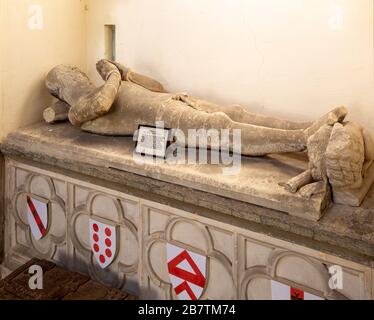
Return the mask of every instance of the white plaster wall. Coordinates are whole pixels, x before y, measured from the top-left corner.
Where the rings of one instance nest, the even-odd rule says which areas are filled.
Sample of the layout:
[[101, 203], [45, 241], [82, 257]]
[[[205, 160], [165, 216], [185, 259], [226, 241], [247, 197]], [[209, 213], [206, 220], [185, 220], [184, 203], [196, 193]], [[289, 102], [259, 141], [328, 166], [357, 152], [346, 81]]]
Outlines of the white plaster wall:
[[[18, 128], [42, 120], [42, 110], [50, 103], [51, 99], [45, 88], [44, 83], [45, 76], [50, 69], [57, 64], [68, 63], [78, 65], [85, 70], [86, 53], [85, 0], [0, 0], [0, 48], [1, 52], [0, 59], [0, 141], [10, 132]], [[30, 29], [30, 21], [38, 12], [34, 10], [29, 11], [32, 6], [40, 6], [42, 10], [42, 29]]]
[[[99, 81], [94, 68], [94, 63], [104, 55], [104, 24], [117, 24], [117, 58], [133, 68], [159, 79], [172, 91], [184, 91], [223, 103], [239, 103], [255, 111], [300, 120], [314, 119], [334, 106], [344, 104], [351, 108], [352, 118], [374, 130], [373, 114], [374, 102], [374, 54], [373, 43], [374, 17], [373, 0], [130, 0], [87, 0], [89, 10], [86, 18], [85, 0], [0, 0], [0, 141], [12, 130], [40, 120], [43, 108], [51, 101], [44, 87], [43, 80], [49, 69], [58, 63], [73, 63], [85, 70], [88, 62], [90, 76]], [[30, 5], [41, 5], [43, 9], [43, 30], [30, 30], [28, 26]], [[343, 14], [341, 27], [339, 23], [339, 7]]]
[[351, 109], [352, 118], [373, 129], [374, 95], [373, 0], [152, 0], [88, 0], [89, 8], [87, 22], [88, 34], [87, 51], [89, 74], [98, 81], [94, 67], [95, 62], [104, 55], [104, 24], [117, 24], [117, 60], [125, 62], [130, 67], [159, 79], [172, 91], [184, 91], [223, 103], [239, 103], [255, 111], [298, 120], [314, 119], [336, 105], [346, 105]]

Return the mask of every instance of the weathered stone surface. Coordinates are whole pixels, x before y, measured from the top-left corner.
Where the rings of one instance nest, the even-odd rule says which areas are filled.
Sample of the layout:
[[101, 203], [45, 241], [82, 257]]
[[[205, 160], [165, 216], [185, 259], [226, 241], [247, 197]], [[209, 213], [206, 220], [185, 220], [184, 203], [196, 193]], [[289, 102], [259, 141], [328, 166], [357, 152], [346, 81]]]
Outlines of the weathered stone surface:
[[[158, 164], [152, 162], [138, 163], [133, 158], [134, 143], [131, 138], [111, 137], [105, 137], [84, 133], [68, 124], [48, 125], [43, 124], [18, 131], [10, 135], [3, 146], [3, 151], [14, 149], [23, 154], [28, 155], [43, 162], [42, 158], [46, 156], [60, 162], [72, 161], [78, 163], [132, 173], [210, 193], [280, 211], [307, 219], [314, 220], [320, 220], [326, 206], [326, 193], [316, 195], [307, 200], [299, 194], [292, 194], [279, 185], [279, 181], [286, 181], [304, 171], [307, 167], [307, 160], [299, 156], [291, 156], [277, 155], [261, 158], [243, 158], [240, 173], [235, 175], [222, 175], [225, 165], [177, 165], [164, 163]], [[185, 194], [174, 191], [174, 198], [182, 201]], [[147, 188], [147, 185], [139, 185], [133, 180], [131, 185], [135, 188]], [[161, 188], [158, 192], [168, 197], [169, 191]]]
[[[53, 96], [70, 105], [69, 116], [70, 122], [85, 131], [106, 135], [133, 135], [140, 125], [155, 125], [157, 121], [163, 121], [165, 127], [180, 130], [186, 135], [189, 129], [241, 129], [241, 153], [250, 156], [299, 151], [305, 150], [307, 139], [311, 134], [324, 124], [332, 125], [337, 122], [342, 122], [347, 114], [346, 108], [337, 108], [312, 124], [297, 123], [268, 116], [249, 113], [243, 108], [239, 106], [221, 106], [211, 102], [192, 97], [184, 93], [166, 93], [162, 85], [157, 81], [135, 73], [120, 64], [105, 60], [100, 60], [97, 64], [97, 70], [105, 82], [101, 88], [95, 88], [84, 73], [75, 67], [64, 65], [57, 66], [50, 71], [46, 80], [47, 89]], [[206, 147], [203, 142], [189, 140], [181, 143], [185, 146], [192, 146]], [[217, 143], [209, 142], [209, 147], [217, 150]], [[233, 142], [227, 141], [227, 146], [234, 150]]]
[[314, 135], [309, 138], [308, 143], [309, 164], [309, 168], [313, 177], [315, 181], [321, 181], [327, 179], [326, 165], [326, 150], [329, 144], [331, 134], [333, 130], [333, 126], [325, 125], [318, 130]]
[[362, 184], [360, 188], [353, 189], [341, 188], [333, 188], [334, 200], [335, 203], [349, 205], [353, 207], [358, 207], [360, 206], [370, 190], [374, 182], [374, 165], [372, 165], [367, 171]]
[[[348, 206], [336, 205], [331, 206], [324, 217], [318, 222], [293, 217], [278, 210], [267, 208], [259, 203], [253, 205], [254, 196], [248, 197], [240, 192], [239, 183], [249, 183], [258, 188], [256, 195], [266, 192], [266, 188], [275, 184], [274, 180], [267, 180], [255, 170], [262, 167], [262, 171], [269, 175], [276, 174], [285, 180], [304, 171], [307, 166], [306, 160], [296, 155], [280, 156], [257, 159], [243, 159], [243, 169], [244, 177], [219, 180], [221, 167], [208, 165], [199, 167], [156, 165], [147, 164], [142, 166], [134, 164], [132, 157], [133, 143], [131, 139], [96, 136], [84, 133], [66, 124], [60, 124], [55, 126], [39, 125], [22, 130], [10, 136], [2, 147], [4, 153], [9, 157], [22, 158], [23, 162], [72, 176], [84, 181], [88, 181], [114, 190], [118, 190], [218, 221], [268, 235], [339, 256], [365, 264], [370, 264], [374, 257], [374, 241], [368, 220], [355, 220], [357, 209]], [[372, 189], [359, 209], [368, 210], [374, 208], [374, 190]], [[292, 195], [282, 201], [296, 201], [298, 195]], [[255, 184], [262, 179], [263, 183], [258, 186]], [[254, 189], [244, 187], [243, 192]], [[278, 171], [281, 166], [282, 176]]]
[[64, 102], [58, 100], [53, 103], [51, 107], [47, 108], [43, 113], [43, 117], [46, 122], [49, 123], [54, 123], [60, 121], [64, 121], [68, 119], [69, 106]]
[[365, 147], [362, 127], [354, 123], [349, 122], [342, 124], [335, 124], [331, 136], [331, 141], [328, 146], [326, 152], [326, 169], [330, 184], [334, 187], [345, 188], [359, 188], [362, 184], [363, 174], [363, 170], [365, 159]]

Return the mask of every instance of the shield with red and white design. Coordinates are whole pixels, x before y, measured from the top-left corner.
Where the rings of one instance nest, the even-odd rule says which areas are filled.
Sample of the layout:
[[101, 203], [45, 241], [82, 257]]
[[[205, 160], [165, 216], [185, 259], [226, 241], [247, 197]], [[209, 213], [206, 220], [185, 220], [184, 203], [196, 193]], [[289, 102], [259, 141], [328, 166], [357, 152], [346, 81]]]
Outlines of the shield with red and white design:
[[36, 196], [26, 195], [27, 205], [27, 218], [33, 237], [38, 241], [44, 238], [47, 234], [48, 227], [49, 221], [49, 201]]
[[322, 298], [317, 296], [299, 289], [292, 287], [276, 281], [271, 281], [272, 300], [325, 300]]
[[179, 300], [198, 300], [202, 295], [207, 283], [206, 275], [207, 267], [207, 258], [204, 256], [184, 249], [171, 244], [167, 244], [167, 254], [168, 270], [171, 282], [175, 292]]
[[102, 269], [105, 269], [111, 265], [115, 259], [117, 255], [117, 225], [111, 225], [102, 221], [101, 219], [90, 219], [89, 223], [91, 248], [95, 258]]

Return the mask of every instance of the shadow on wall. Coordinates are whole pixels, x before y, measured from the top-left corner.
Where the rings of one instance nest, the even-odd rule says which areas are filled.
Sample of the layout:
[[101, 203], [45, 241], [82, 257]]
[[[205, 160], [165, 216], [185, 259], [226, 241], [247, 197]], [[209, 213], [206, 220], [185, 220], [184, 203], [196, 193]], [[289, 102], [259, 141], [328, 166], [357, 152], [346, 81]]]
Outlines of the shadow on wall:
[[45, 86], [45, 78], [43, 77], [37, 81], [33, 82], [28, 86], [26, 90], [25, 95], [21, 109], [20, 117], [18, 118], [20, 122], [16, 124], [18, 128], [19, 127], [23, 127], [32, 123], [40, 122], [42, 113], [45, 108], [49, 107], [52, 101], [52, 97], [49, 93]]

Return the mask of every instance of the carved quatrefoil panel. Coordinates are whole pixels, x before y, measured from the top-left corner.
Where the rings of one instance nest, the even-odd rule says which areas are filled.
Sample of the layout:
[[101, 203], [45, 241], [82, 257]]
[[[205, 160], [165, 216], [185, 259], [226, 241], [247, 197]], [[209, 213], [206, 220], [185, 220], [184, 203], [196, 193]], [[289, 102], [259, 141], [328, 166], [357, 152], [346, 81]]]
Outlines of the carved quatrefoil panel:
[[[36, 257], [47, 259], [51, 259], [65, 264], [66, 250], [66, 224], [65, 203], [63, 199], [57, 195], [54, 180], [45, 176], [30, 173], [25, 176], [24, 183], [17, 187], [12, 204], [14, 209], [12, 211], [16, 226], [15, 235], [17, 246], [25, 247], [33, 251], [25, 250], [30, 257]], [[49, 203], [49, 215], [48, 228], [45, 237], [37, 241], [32, 234], [27, 215], [28, 206], [27, 201], [27, 196], [32, 198], [36, 197]]]
[[[148, 230], [148, 234], [144, 240], [144, 263], [147, 274], [152, 284], [148, 289], [150, 293], [148, 298], [152, 299], [156, 298], [177, 300], [178, 298], [172, 286], [168, 270], [167, 251], [167, 245], [170, 244], [205, 257], [207, 261], [206, 272], [206, 285], [200, 300], [227, 299], [236, 299], [236, 287], [233, 275], [233, 268], [232, 263], [226, 255], [216, 249], [213, 239], [208, 227], [193, 220], [170, 216], [166, 212], [163, 216], [169, 216], [165, 222], [165, 226], [160, 225], [160, 216], [154, 211], [147, 208], [146, 213], [147, 217], [145, 218], [146, 224], [145, 230]], [[157, 290], [157, 293], [152, 291]]]
[[[126, 282], [128, 277], [136, 277], [138, 270], [138, 241], [137, 228], [134, 223], [127, 218], [125, 205], [124, 204], [125, 200], [121, 200], [113, 196], [93, 191], [89, 191], [84, 205], [80, 205], [74, 209], [73, 214], [70, 220], [70, 238], [73, 246], [75, 265], [84, 272], [88, 262], [88, 270], [91, 276], [97, 280], [110, 285], [120, 288], [124, 288], [127, 284]], [[89, 224], [90, 218], [99, 218], [102, 222], [117, 226], [118, 230], [117, 253], [112, 264], [106, 269], [102, 269], [95, 258], [91, 248], [89, 229]]]
[[240, 290], [240, 298], [247, 300], [268, 300], [272, 298], [271, 289], [271, 279], [284, 284], [304, 291], [328, 300], [336, 300], [347, 299], [346, 297], [329, 287], [329, 283], [330, 275], [325, 264], [315, 259], [293, 252], [279, 249], [275, 249], [269, 256], [266, 266], [255, 266], [248, 269], [243, 273]]

